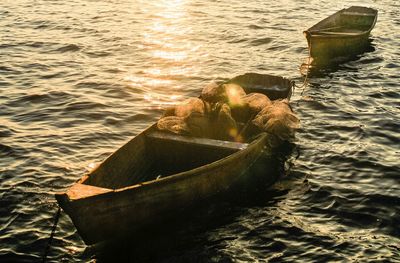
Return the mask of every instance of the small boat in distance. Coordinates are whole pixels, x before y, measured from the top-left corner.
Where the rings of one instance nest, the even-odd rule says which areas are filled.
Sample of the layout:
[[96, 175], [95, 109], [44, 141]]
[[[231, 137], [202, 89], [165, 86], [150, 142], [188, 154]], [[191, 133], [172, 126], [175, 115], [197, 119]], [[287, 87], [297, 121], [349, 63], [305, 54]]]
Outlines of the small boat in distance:
[[368, 38], [371, 31], [374, 27], [377, 20], [377, 10], [370, 8], [358, 6], [353, 6], [342, 10], [341, 10], [326, 18], [308, 29], [304, 31], [308, 44], [310, 56], [312, 57], [314, 62], [319, 63], [329, 62], [329, 60], [338, 57], [346, 57], [363, 52], [369, 43]]
[[[72, 220], [83, 240], [89, 245], [116, 238], [161, 224], [167, 219], [181, 214], [182, 208], [189, 207], [206, 199], [225, 192], [240, 181], [245, 180], [244, 174], [261, 155], [266, 146], [266, 142], [272, 135], [265, 133], [251, 135], [248, 140], [242, 143], [237, 142], [195, 137], [173, 134], [158, 130], [156, 125], [152, 125], [113, 153], [95, 169], [84, 176], [65, 191], [55, 195], [59, 204]], [[294, 84], [290, 79], [268, 75], [249, 73], [231, 79], [226, 83], [234, 83], [243, 87], [246, 92], [262, 92], [272, 100], [290, 98]]]

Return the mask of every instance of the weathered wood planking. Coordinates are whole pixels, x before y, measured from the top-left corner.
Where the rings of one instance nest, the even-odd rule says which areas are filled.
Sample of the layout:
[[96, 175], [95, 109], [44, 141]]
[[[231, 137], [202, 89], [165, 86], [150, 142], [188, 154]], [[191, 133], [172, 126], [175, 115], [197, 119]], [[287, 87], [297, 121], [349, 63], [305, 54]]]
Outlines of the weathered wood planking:
[[369, 43], [368, 38], [372, 29], [373, 29], [377, 20], [377, 10], [370, 8], [357, 6], [353, 6], [347, 9], [343, 9], [324, 19], [308, 29], [304, 31], [308, 44], [310, 55], [316, 62], [325, 62], [332, 58], [357, 54], [363, 51]]

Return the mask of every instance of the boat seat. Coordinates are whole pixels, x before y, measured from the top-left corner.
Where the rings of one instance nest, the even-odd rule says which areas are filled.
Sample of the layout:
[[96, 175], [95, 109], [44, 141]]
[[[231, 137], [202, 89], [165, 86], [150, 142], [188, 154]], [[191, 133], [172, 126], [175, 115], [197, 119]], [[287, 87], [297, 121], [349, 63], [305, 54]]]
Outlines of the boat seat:
[[245, 149], [248, 145], [247, 143], [243, 143], [227, 141], [218, 140], [206, 138], [192, 137], [174, 134], [161, 131], [155, 130], [148, 133], [147, 137], [160, 140], [177, 141], [175, 142], [183, 143], [189, 145], [203, 146], [211, 148], [216, 148], [237, 151]]
[[79, 183], [75, 183], [72, 187], [68, 189], [67, 193], [68, 197], [70, 200], [74, 200], [86, 198], [92, 196], [110, 192], [114, 191], [111, 189], [100, 187], [89, 185]]

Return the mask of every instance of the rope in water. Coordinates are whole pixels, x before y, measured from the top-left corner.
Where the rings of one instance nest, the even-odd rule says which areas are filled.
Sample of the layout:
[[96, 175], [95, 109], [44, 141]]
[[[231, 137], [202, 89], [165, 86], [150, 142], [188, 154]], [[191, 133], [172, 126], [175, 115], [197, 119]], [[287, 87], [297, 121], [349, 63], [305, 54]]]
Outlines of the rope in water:
[[61, 211], [60, 205], [59, 207], [57, 204], [58, 208], [58, 209], [55, 215], [54, 219], [54, 223], [52, 227], [52, 229], [47, 245], [43, 256], [42, 261], [44, 263], [46, 262], [47, 256], [51, 246], [52, 240], [53, 240], [56, 229], [59, 219]]
[[[307, 68], [305, 77], [303, 82], [301, 86], [297, 86], [295, 83], [292, 88], [296, 87], [300, 89], [302, 89], [300, 96], [302, 99], [303, 95], [303, 94], [308, 83], [308, 75], [310, 70], [311, 60], [312, 59], [311, 54], [311, 45], [309, 45], [307, 63]], [[296, 153], [295, 160], [296, 160], [300, 157], [301, 153], [301, 151], [300, 147], [296, 145], [295, 150], [296, 148], [297, 155]], [[300, 72], [301, 74], [301, 70], [304, 64], [304, 62], [300, 67]], [[298, 106], [300, 100], [298, 100], [296, 104]], [[290, 172], [291, 168], [290, 166], [287, 172]]]
[[[311, 45], [309, 45], [307, 63], [306, 62], [307, 67], [306, 74], [303, 82], [301, 86], [293, 85], [296, 87], [300, 89], [302, 89], [300, 96], [302, 99], [303, 95], [303, 94], [308, 83], [308, 75], [310, 70], [311, 60], [312, 60], [311, 53]], [[305, 63], [303, 63], [300, 67], [300, 74], [302, 68]], [[298, 100], [296, 104], [297, 105], [299, 104], [300, 100]]]
[[[310, 70], [311, 58], [310, 52], [309, 51], [309, 55], [307, 59], [307, 64], [306, 62], [307, 67], [305, 77], [303, 82], [301, 86], [294, 85], [298, 88], [301, 89], [303, 89], [302, 93], [301, 94], [301, 96], [302, 96], [304, 89], [307, 85], [308, 83], [308, 75]], [[300, 66], [300, 71], [301, 73], [304, 63]]]

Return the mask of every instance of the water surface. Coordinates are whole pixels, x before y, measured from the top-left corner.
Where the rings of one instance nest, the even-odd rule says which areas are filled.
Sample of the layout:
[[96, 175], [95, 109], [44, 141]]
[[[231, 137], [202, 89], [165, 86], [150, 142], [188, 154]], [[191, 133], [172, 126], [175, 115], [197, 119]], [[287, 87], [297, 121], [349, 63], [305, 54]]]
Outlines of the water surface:
[[[298, 69], [307, 57], [306, 41], [301, 32], [333, 12], [353, 4], [369, 6], [379, 9], [378, 23], [372, 33], [370, 50], [351, 61], [312, 73], [305, 89], [296, 89], [291, 103], [303, 123], [295, 143], [297, 150], [289, 158], [286, 175], [273, 186], [244, 201], [229, 206], [222, 215], [217, 216], [213, 225], [193, 234], [181, 235], [170, 242], [178, 244], [167, 249], [154, 249], [144, 257], [136, 258], [125, 248], [129, 259], [172, 262], [197, 260], [202, 262], [261, 261], [400, 261], [400, 145], [399, 141], [400, 95], [400, 4], [396, 1], [351, 1], [336, 3], [332, 1], [208, 1], [173, 0], [141, 1], [91, 1], [87, 0], [57, 1], [4, 0], [0, 4], [0, 209], [0, 260], [7, 262], [40, 260], [50, 232], [56, 205], [53, 193], [64, 189], [159, 117], [164, 107], [190, 96], [196, 96], [204, 85], [213, 80], [227, 79], [248, 72], [268, 73], [293, 78], [300, 86], [303, 80]], [[85, 246], [68, 217], [62, 213], [49, 258], [56, 262], [87, 261], [98, 256]]]

